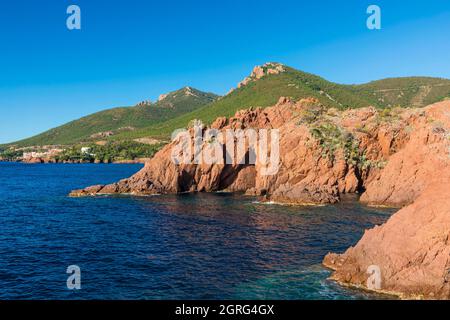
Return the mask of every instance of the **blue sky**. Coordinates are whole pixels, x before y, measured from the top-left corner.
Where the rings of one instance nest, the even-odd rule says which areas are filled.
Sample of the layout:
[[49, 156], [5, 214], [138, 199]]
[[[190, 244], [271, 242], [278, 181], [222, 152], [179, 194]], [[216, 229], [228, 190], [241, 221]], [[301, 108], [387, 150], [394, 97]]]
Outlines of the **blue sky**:
[[[360, 83], [393, 76], [423, 75], [450, 78], [450, 0], [409, 1], [401, 0], [333, 0], [319, 2], [295, 0], [167, 0], [163, 1], [141, 0], [114, 1], [102, 0], [17, 0], [0, 2], [0, 144], [27, 137], [88, 114], [111, 107], [132, 105], [143, 99], [154, 99], [160, 94], [188, 85], [203, 90], [223, 94], [248, 74], [253, 66], [269, 61], [277, 61], [340, 83]], [[371, 31], [366, 28], [366, 9], [371, 4], [380, 5], [382, 12], [382, 30]], [[82, 12], [82, 30], [69, 31], [66, 27], [66, 8], [72, 4], [79, 5]]]

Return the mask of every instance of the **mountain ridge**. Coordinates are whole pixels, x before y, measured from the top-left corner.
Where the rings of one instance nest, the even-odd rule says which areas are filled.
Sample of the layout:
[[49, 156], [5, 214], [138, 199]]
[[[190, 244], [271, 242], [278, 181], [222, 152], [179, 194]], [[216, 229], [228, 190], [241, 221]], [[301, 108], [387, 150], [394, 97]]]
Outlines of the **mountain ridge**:
[[[81, 118], [26, 139], [7, 144], [7, 146], [24, 146], [57, 144], [64, 145], [99, 139], [115, 140], [134, 139], [153, 137], [167, 139], [173, 130], [186, 127], [192, 119], [199, 119], [208, 124], [219, 116], [230, 117], [238, 110], [254, 107], [267, 107], [276, 103], [282, 95], [296, 99], [312, 97], [317, 99], [324, 105], [330, 108], [345, 109], [372, 106], [377, 108], [408, 107], [422, 107], [450, 97], [450, 79], [423, 77], [406, 77], [375, 80], [368, 83], [351, 85], [334, 83], [314, 74], [304, 72], [276, 62], [270, 62], [263, 65], [254, 67], [250, 75], [223, 97], [210, 93], [206, 93], [191, 87], [186, 87], [160, 96], [156, 103], [145, 101], [133, 107], [122, 107], [104, 110]], [[164, 113], [157, 116], [148, 116], [152, 113]], [[185, 100], [179, 98], [184, 93]], [[178, 104], [179, 110], [173, 108]]]
[[[343, 85], [330, 82], [319, 76], [294, 69], [283, 65], [284, 71], [275, 74], [269, 73], [255, 79], [255, 68], [250, 76], [241, 81], [237, 87], [216, 101], [191, 112], [155, 125], [134, 132], [120, 133], [115, 139], [134, 138], [141, 136], [149, 136], [167, 138], [175, 129], [184, 128], [192, 119], [199, 119], [208, 124], [219, 116], [228, 117], [232, 116], [239, 110], [254, 107], [267, 107], [275, 104], [282, 95], [296, 99], [311, 97], [317, 98], [324, 105], [338, 109], [357, 108], [372, 106], [379, 108], [391, 108], [395, 106], [406, 107], [410, 106], [410, 99], [415, 91], [424, 81], [445, 82], [445, 87], [440, 87], [437, 93], [433, 92], [434, 96], [416, 107], [422, 107], [442, 100], [446, 97], [450, 97], [450, 80], [446, 79], [425, 77], [389, 78], [370, 82], [366, 84], [352, 85]], [[388, 95], [377, 95], [375, 91], [384, 85], [394, 89], [404, 90], [405, 94], [400, 98], [394, 99]], [[400, 87], [396, 82], [400, 81]], [[276, 66], [276, 63], [269, 63]]]
[[76, 143], [92, 139], [106, 138], [120, 132], [129, 131], [133, 131], [140, 128], [159, 121], [163, 121], [173, 116], [192, 111], [200, 106], [217, 99], [217, 95], [200, 91], [191, 87], [185, 87], [165, 94], [165, 98], [154, 103], [148, 100], [140, 102], [134, 106], [122, 107], [117, 107], [97, 112], [69, 122], [63, 125], [48, 130], [42, 133], [29, 138], [10, 143], [5, 145], [27, 146], [58, 145], [63, 145]]

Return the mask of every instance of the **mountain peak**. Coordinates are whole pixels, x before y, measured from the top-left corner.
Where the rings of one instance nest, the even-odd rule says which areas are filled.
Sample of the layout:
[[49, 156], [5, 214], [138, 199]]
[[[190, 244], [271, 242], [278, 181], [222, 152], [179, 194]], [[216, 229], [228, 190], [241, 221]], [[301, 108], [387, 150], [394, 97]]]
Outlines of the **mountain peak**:
[[140, 107], [147, 106], [151, 106], [153, 104], [151, 100], [146, 100], [142, 101], [135, 105]]
[[165, 99], [169, 94], [163, 94], [159, 95], [159, 96], [157, 100], [157, 102], [159, 102]]
[[268, 62], [261, 66], [255, 66], [250, 76], [250, 77], [255, 79], [259, 79], [265, 76], [265, 75], [274, 74], [278, 74], [284, 72], [285, 72], [285, 66], [282, 64], [274, 62]]
[[[237, 88], [241, 88], [245, 86], [251, 82], [254, 81], [258, 80], [268, 75], [277, 74], [278, 74], [282, 73], [286, 71], [286, 66], [280, 63], [274, 62], [267, 62], [266, 64], [260, 65], [254, 67], [250, 75], [243, 80], [238, 84]], [[229, 93], [233, 92], [234, 90], [233, 88]]]
[[174, 98], [178, 96], [178, 94], [181, 94], [183, 96], [190, 96], [197, 97], [197, 99], [202, 92], [196, 89], [189, 86], [187, 86], [177, 90], [168, 93], [166, 94], [161, 94], [158, 98], [157, 102], [160, 102], [164, 100], [169, 97], [173, 97]]
[[191, 96], [198, 97], [198, 95], [196, 93], [197, 90], [194, 89], [188, 86], [184, 88], [184, 94], [188, 96]]

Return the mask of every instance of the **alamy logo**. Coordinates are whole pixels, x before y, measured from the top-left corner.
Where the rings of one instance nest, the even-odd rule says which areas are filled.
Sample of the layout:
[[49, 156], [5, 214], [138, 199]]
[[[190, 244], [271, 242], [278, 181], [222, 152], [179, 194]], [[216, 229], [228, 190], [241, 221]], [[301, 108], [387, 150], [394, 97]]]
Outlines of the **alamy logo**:
[[70, 5], [67, 9], [66, 13], [70, 15], [67, 19], [66, 21], [66, 25], [69, 30], [80, 30], [81, 28], [81, 10], [79, 6], [75, 5]]
[[367, 288], [371, 290], [381, 290], [382, 283], [381, 274], [381, 270], [379, 266], [375, 265], [368, 266], [367, 273], [370, 275], [367, 280]]
[[67, 278], [67, 288], [70, 290], [80, 290], [81, 288], [81, 270], [79, 266], [75, 265], [72, 265], [67, 268], [66, 273], [71, 275]]
[[265, 176], [277, 174], [279, 169], [280, 155], [279, 145], [280, 141], [279, 129], [228, 129], [224, 130], [210, 129], [205, 130], [201, 122], [196, 122], [191, 130], [182, 129], [175, 131], [172, 135], [173, 146], [171, 156], [173, 162], [178, 165], [202, 164], [211, 165], [217, 164], [220, 165], [253, 165], [257, 166], [261, 175]]
[[368, 29], [371, 30], [380, 30], [381, 28], [381, 8], [377, 5], [370, 5], [367, 9], [367, 14], [371, 14], [370, 15], [367, 20], [366, 24]]

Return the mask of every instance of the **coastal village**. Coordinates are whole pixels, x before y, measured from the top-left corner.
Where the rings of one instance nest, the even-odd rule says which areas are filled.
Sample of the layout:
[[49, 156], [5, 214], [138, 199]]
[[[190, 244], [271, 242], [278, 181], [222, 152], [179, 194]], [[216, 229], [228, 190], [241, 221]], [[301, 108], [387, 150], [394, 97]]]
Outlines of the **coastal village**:
[[[18, 148], [16, 149], [13, 148], [9, 151], [15, 156], [7, 158], [0, 156], [0, 161], [10, 161], [26, 163], [58, 163], [58, 156], [66, 150], [63, 146], [37, 146], [35, 147]], [[90, 153], [91, 148], [87, 147], [80, 147], [80, 154], [94, 155]]]
[[[57, 163], [121, 163], [125, 164], [140, 163], [144, 163], [150, 159], [153, 154], [159, 147], [154, 141], [153, 144], [145, 144], [140, 142], [136, 142], [131, 144], [130, 148], [137, 148], [141, 148], [136, 152], [132, 152], [133, 149], [131, 149], [130, 155], [125, 154], [119, 150], [108, 151], [108, 143], [103, 143], [92, 146], [65, 146], [55, 145], [18, 148], [11, 148], [0, 154], [0, 161], [7, 162], [19, 162], [28, 164]], [[129, 148], [125, 144], [122, 149]]]

